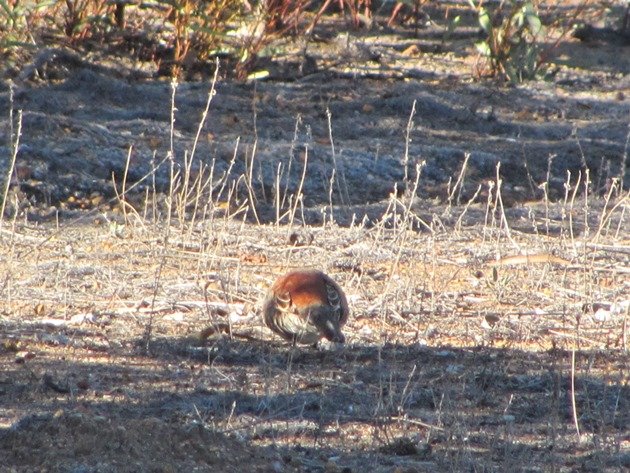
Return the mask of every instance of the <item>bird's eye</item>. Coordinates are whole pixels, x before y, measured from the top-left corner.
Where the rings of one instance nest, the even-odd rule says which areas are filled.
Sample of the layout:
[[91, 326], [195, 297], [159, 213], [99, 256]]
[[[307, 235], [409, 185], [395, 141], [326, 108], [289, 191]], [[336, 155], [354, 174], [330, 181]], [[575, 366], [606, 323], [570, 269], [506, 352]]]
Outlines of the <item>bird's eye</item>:
[[328, 301], [331, 306], [335, 306], [339, 305], [339, 295], [337, 291], [332, 287], [328, 285], [326, 287], [327, 293], [327, 297]]

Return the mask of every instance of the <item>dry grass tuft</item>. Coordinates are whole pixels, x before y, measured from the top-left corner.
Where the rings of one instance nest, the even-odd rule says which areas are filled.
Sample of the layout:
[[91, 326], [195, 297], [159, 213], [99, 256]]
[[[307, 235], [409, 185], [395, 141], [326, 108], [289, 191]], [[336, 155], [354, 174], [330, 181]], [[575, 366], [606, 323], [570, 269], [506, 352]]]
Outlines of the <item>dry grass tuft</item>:
[[[169, 195], [146, 195], [146, 208], [133, 208], [125, 199], [125, 182], [119, 186], [120, 212], [106, 221], [95, 216], [54, 226], [34, 226], [13, 220], [2, 227], [2, 377], [0, 381], [3, 404], [0, 420], [5, 427], [2, 455], [10, 465], [66, 467], [96, 461], [114, 470], [120, 457], [118, 438], [133, 446], [124, 454], [146, 466], [153, 463], [143, 452], [154, 451], [176, 464], [179, 454], [161, 450], [166, 435], [182, 443], [187, 465], [244, 463], [254, 454], [272, 466], [277, 460], [289, 471], [337, 466], [386, 472], [391, 466], [428, 471], [528, 471], [578, 469], [619, 472], [628, 466], [629, 387], [628, 382], [628, 196], [618, 189], [608, 200], [569, 192], [567, 202], [534, 204], [527, 230], [518, 229], [501, 203], [499, 182], [487, 202], [430, 209], [434, 219], [419, 226], [418, 208], [426, 205], [393, 195], [387, 211], [375, 225], [337, 226], [333, 221], [317, 228], [298, 222], [300, 196], [290, 196], [291, 227], [250, 223], [257, 203], [249, 192], [240, 203], [235, 200], [237, 185], [252, 186], [250, 174], [224, 183], [190, 163], [174, 173]], [[255, 305], [274, 277], [292, 267], [313, 266], [330, 272], [347, 291], [354, 311], [347, 329], [349, 345], [336, 353], [293, 348], [274, 338], [262, 325]], [[33, 445], [53, 428], [60, 448], [45, 447], [33, 459], [7, 445]], [[230, 458], [195, 455], [210, 433], [226, 444]], [[102, 418], [125, 434], [108, 433], [101, 441], [89, 436]], [[159, 426], [154, 436], [139, 419], [148, 417]], [[72, 440], [74, 428], [86, 430], [79, 445]], [[79, 452], [79, 461], [66, 456], [70, 447]], [[205, 329], [207, 338], [199, 346], [198, 334]], [[39, 420], [14, 422], [37, 414]]]

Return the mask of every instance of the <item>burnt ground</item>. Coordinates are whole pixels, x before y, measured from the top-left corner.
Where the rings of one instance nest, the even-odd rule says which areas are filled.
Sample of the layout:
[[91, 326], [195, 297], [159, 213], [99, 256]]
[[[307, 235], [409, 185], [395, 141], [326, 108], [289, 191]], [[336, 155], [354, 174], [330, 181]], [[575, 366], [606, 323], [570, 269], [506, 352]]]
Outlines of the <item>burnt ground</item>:
[[[572, 186], [588, 168], [595, 193], [603, 195], [615, 177], [630, 185], [627, 160], [630, 75], [629, 45], [602, 41], [580, 41], [568, 35], [555, 50], [546, 79], [512, 86], [492, 80], [473, 80], [475, 27], [462, 27], [446, 41], [442, 24], [420, 30], [418, 38], [404, 28], [387, 36], [383, 31], [334, 36], [324, 28], [316, 42], [278, 45], [276, 62], [269, 64], [262, 61], [258, 69], [270, 72], [270, 80], [236, 83], [219, 80], [206, 120], [202, 118], [211, 87], [213, 65], [208, 65], [205, 81], [180, 83], [174, 95], [168, 80], [151, 80], [152, 64], [144, 64], [142, 79], [138, 79], [138, 63], [97, 51], [81, 53], [61, 48], [44, 49], [15, 76], [12, 105], [8, 82], [0, 93], [0, 104], [7, 118], [11, 109], [22, 111], [22, 134], [17, 162], [23, 206], [34, 205], [31, 219], [54, 219], [56, 214], [41, 214], [42, 205], [73, 208], [70, 196], [80, 200], [97, 193], [107, 199], [114, 195], [112, 177], [121, 185], [129, 157], [126, 181], [130, 196], [143, 196], [147, 190], [169, 191], [171, 171], [167, 155], [172, 150], [176, 170], [182, 173], [187, 155], [194, 174], [204, 167], [211, 168], [215, 183], [229, 171], [228, 181], [236, 180], [233, 197], [245, 201], [252, 192], [259, 218], [265, 222], [276, 220], [275, 188], [279, 182], [282, 202], [298, 192], [305, 161], [307, 165], [302, 191], [305, 208], [318, 209], [307, 219], [314, 224], [323, 218], [319, 208], [331, 203], [349, 209], [336, 216], [344, 225], [353, 213], [365, 213], [365, 205], [381, 202], [396, 188], [399, 192], [415, 181], [416, 167], [423, 164], [417, 196], [445, 201], [465, 161], [466, 153], [470, 155], [456, 204], [468, 201], [482, 183], [481, 199], [487, 192], [487, 180], [495, 180], [499, 161], [507, 205], [544, 198], [543, 186], [553, 201], [565, 197], [567, 178]], [[3, 122], [4, 164], [11, 154], [8, 123]], [[247, 174], [250, 186], [237, 179]]]
[[[415, 38], [404, 32], [377, 39], [367, 33], [334, 38], [308, 47], [316, 65], [305, 72], [288, 46], [285, 66], [267, 81], [240, 84], [219, 80], [205, 122], [202, 118], [211, 81], [180, 83], [173, 98], [169, 82], [139, 78], [125, 62], [57, 49], [16, 79], [11, 100], [8, 83], [0, 95], [1, 110], [21, 110], [22, 126], [16, 169], [1, 230], [0, 465], [10, 471], [627, 471], [630, 467], [630, 401], [627, 344], [630, 244], [627, 216], [630, 49], [626, 45], [568, 39], [560, 45], [548, 78], [516, 86], [471, 79], [470, 31], [444, 41], [439, 28], [426, 28]], [[344, 349], [287, 346], [261, 326], [256, 305], [275, 276], [296, 266], [316, 266], [329, 272], [347, 291], [353, 309]], [[9, 120], [2, 121], [3, 144], [11, 142]], [[8, 170], [10, 145], [2, 147], [3, 165]], [[502, 192], [495, 192], [498, 162]], [[587, 193], [583, 184], [587, 167], [591, 183]]]

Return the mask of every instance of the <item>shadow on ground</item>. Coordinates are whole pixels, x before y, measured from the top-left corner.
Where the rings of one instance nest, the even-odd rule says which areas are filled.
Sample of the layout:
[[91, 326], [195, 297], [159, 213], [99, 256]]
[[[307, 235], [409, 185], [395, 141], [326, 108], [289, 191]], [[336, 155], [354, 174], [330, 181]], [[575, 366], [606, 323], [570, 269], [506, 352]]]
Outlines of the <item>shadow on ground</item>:
[[[187, 340], [157, 339], [148, 355], [128, 355], [120, 364], [113, 360], [77, 363], [67, 360], [30, 360], [4, 373], [2, 385], [3, 409], [22, 419], [0, 432], [2, 454], [8, 465], [25, 471], [45, 466], [56, 471], [167, 471], [176, 466], [238, 471], [245, 465], [255, 465], [254, 471], [315, 471], [335, 467], [356, 471], [371, 463], [377, 472], [396, 467], [418, 468], [422, 471], [460, 471], [479, 464], [491, 470], [519, 471], [532, 462], [545, 469], [567, 464], [582, 471], [616, 471], [628, 467], [630, 457], [614, 447], [627, 435], [630, 391], [623, 378], [623, 360], [604, 352], [581, 352], [575, 362], [575, 404], [582, 441], [577, 441], [572, 408], [571, 353], [557, 351], [537, 354], [506, 349], [437, 349], [411, 345], [350, 346], [334, 351], [290, 347], [282, 343], [219, 340], [210, 347], [192, 347]], [[20, 408], [29, 404], [29, 413]]]

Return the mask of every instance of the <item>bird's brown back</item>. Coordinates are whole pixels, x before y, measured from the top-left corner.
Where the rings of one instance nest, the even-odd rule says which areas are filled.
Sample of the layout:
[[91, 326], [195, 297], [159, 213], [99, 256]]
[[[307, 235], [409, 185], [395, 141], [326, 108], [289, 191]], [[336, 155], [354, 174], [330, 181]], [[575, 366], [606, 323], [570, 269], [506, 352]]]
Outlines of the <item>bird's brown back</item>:
[[340, 287], [329, 277], [320, 271], [314, 270], [297, 270], [289, 273], [278, 279], [269, 291], [264, 306], [264, 315], [267, 325], [286, 339], [290, 339], [296, 322], [289, 322], [290, 317], [298, 317], [308, 324], [309, 316], [316, 307], [318, 311], [324, 310], [329, 311], [330, 317], [338, 318], [338, 327], [344, 326], [348, 318], [349, 312], [346, 298]]

